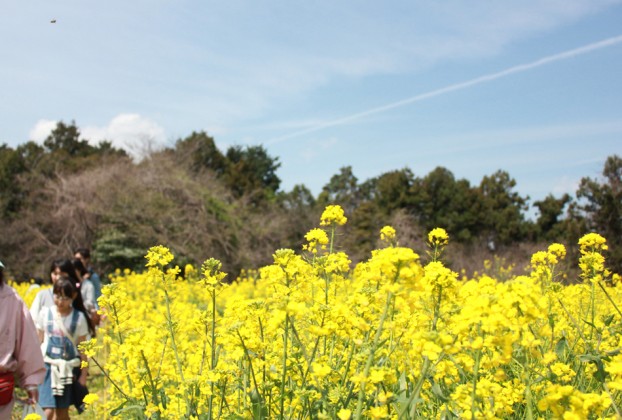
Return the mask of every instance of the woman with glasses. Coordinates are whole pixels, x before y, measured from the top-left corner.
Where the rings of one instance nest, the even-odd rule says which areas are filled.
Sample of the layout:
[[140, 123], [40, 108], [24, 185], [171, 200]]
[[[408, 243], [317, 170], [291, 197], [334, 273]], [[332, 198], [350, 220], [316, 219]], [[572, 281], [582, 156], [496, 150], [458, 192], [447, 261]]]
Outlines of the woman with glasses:
[[[48, 307], [52, 307], [54, 304], [52, 287], [46, 288], [39, 291], [31, 304], [30, 311], [33, 320], [37, 320], [42, 309]], [[64, 276], [66, 277], [70, 276], [69, 271], [73, 272], [76, 269], [70, 265], [71, 261], [67, 259], [56, 259], [51, 263], [49, 273], [51, 285], [53, 286], [57, 280]]]

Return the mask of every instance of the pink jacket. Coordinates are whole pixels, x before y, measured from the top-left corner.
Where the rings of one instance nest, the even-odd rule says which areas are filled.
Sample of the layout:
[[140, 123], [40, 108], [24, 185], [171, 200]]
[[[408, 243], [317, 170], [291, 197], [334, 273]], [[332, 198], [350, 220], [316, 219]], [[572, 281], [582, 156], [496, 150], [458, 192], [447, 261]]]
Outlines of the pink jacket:
[[14, 372], [19, 385], [23, 388], [29, 385], [37, 385], [42, 383], [46, 372], [40, 347], [40, 341], [33, 321], [26, 305], [13, 288], [5, 284], [0, 287], [0, 372]]

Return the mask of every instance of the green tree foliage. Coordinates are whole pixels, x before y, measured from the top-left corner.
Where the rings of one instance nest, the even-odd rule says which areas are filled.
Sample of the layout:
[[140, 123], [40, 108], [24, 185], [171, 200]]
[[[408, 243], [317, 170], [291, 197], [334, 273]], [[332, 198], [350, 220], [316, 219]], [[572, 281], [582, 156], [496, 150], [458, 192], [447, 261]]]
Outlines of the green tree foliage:
[[[277, 173], [280, 163], [261, 146], [232, 146], [224, 153], [219, 150], [213, 138], [204, 132], [196, 132], [177, 141], [173, 148], [151, 153], [141, 162], [131, 161], [125, 152], [115, 149], [109, 141], [94, 145], [82, 138], [75, 123], [66, 124], [61, 122], [41, 145], [29, 140], [15, 149], [0, 145], [0, 252], [12, 267], [25, 275], [45, 275], [50, 260], [70, 253], [75, 246], [91, 246], [96, 261], [104, 271], [118, 268], [142, 269], [144, 251], [155, 244], [167, 244], [178, 257], [178, 265], [189, 261], [198, 264], [209, 256], [222, 260], [224, 270], [232, 273], [270, 263], [272, 250], [283, 247], [299, 250], [309, 229], [316, 226], [326, 204], [339, 204], [345, 209], [348, 219], [340, 246], [347, 248], [353, 261], [367, 259], [370, 251], [379, 245], [379, 229], [386, 224], [395, 225], [401, 245], [419, 247], [418, 252], [425, 256], [423, 238], [426, 232], [436, 227], [444, 227], [452, 238], [452, 247], [463, 250], [453, 269], [470, 266], [467, 257], [480, 262], [491, 255], [484, 245], [491, 239], [498, 245], [522, 243], [531, 240], [572, 244], [588, 230], [594, 230], [608, 237], [614, 264], [620, 269], [622, 161], [617, 155], [607, 159], [602, 180], [583, 179], [575, 202], [568, 194], [556, 199], [551, 195], [535, 203], [540, 215], [535, 222], [525, 221], [528, 199], [515, 192], [516, 183], [507, 172], [499, 171], [483, 178], [479, 185], [473, 186], [465, 179], [457, 179], [447, 168], [439, 167], [422, 177], [416, 177], [409, 168], [387, 172], [359, 183], [350, 166], [342, 167], [323, 188], [317, 199], [305, 185], [297, 185], [290, 191], [281, 191]], [[531, 249], [541, 249], [545, 244], [531, 244]]]
[[178, 161], [182, 164], [187, 165], [195, 172], [210, 170], [218, 177], [224, 175], [227, 169], [228, 163], [227, 159], [217, 147], [213, 138], [203, 131], [199, 132], [194, 132], [189, 136], [176, 142], [174, 151]]
[[297, 213], [302, 213], [314, 208], [316, 204], [316, 200], [312, 193], [305, 185], [297, 184], [292, 189], [290, 192], [284, 192], [279, 195], [279, 201], [285, 209], [291, 210]]
[[43, 142], [44, 147], [51, 152], [59, 152], [61, 151], [72, 157], [79, 156], [85, 156], [95, 152], [96, 148], [90, 145], [88, 141], [80, 139], [80, 131], [74, 122], [68, 125], [61, 121], [57, 123], [57, 125]]
[[373, 195], [377, 207], [388, 216], [399, 209], [411, 207], [413, 199], [411, 194], [415, 179], [411, 169], [405, 168], [400, 170], [392, 171], [383, 174], [376, 178], [369, 190], [373, 191], [367, 195]]
[[443, 227], [459, 241], [469, 241], [479, 234], [482, 228], [481, 211], [483, 205], [480, 192], [472, 188], [467, 180], [456, 180], [452, 172], [442, 167], [437, 167], [424, 178], [416, 180], [412, 188], [412, 207], [415, 215], [424, 229], [428, 231], [436, 227]]
[[318, 204], [322, 207], [331, 204], [339, 204], [347, 213], [351, 214], [360, 203], [362, 198], [359, 190], [358, 179], [353, 173], [351, 166], [341, 167], [338, 173], [332, 176], [327, 184], [323, 188], [318, 198]]
[[23, 200], [23, 191], [19, 182], [19, 177], [26, 169], [26, 165], [21, 155], [16, 151], [4, 144], [0, 146], [0, 211], [3, 217], [10, 217], [16, 214], [19, 210]]
[[482, 180], [479, 187], [482, 203], [482, 209], [480, 215], [480, 220], [483, 225], [483, 233], [496, 243], [503, 244], [508, 244], [514, 241], [519, 241], [524, 239], [526, 235], [526, 227], [524, 213], [528, 208], [527, 203], [529, 197], [521, 197], [514, 189], [517, 183], [507, 172], [500, 170], [489, 176], [485, 176]]
[[278, 158], [274, 158], [268, 155], [267, 151], [261, 146], [249, 146], [245, 147], [237, 146], [232, 146], [226, 151], [227, 166], [226, 172], [224, 178], [226, 184], [237, 198], [247, 195], [251, 196], [252, 200], [255, 204], [265, 198], [272, 197], [276, 193], [280, 186], [280, 179], [277, 175], [276, 172], [280, 165]]
[[546, 241], [557, 240], [565, 236], [564, 228], [566, 224], [562, 218], [564, 215], [564, 209], [571, 203], [572, 198], [568, 193], [559, 198], [555, 198], [552, 194], [550, 194], [542, 200], [534, 202], [534, 206], [540, 211], [536, 221], [537, 234], [538, 238]]
[[616, 155], [607, 158], [602, 174], [603, 180], [596, 180], [588, 177], [582, 178], [577, 193], [577, 197], [580, 201], [579, 207], [584, 213], [588, 229], [599, 233], [606, 237], [609, 243], [611, 257], [610, 262], [617, 272], [622, 272], [622, 158]]

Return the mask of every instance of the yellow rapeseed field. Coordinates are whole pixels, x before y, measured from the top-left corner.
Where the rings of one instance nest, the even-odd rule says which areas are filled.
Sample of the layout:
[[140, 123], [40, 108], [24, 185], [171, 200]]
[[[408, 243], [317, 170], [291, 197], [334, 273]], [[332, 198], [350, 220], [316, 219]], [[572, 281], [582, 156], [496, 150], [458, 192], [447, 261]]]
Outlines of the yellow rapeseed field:
[[443, 250], [450, 238], [441, 227], [428, 234], [430, 263], [423, 265], [414, 250], [397, 246], [395, 229], [387, 225], [379, 234], [386, 246], [372, 252], [370, 259], [353, 266], [344, 252], [336, 252], [335, 233], [347, 220], [340, 206], [329, 206], [322, 215], [319, 227], [308, 232], [303, 250], [276, 249], [274, 263], [229, 282], [216, 260], [207, 260], [200, 269], [172, 267], [173, 256], [164, 245], [149, 249], [145, 273], [117, 271], [99, 301], [106, 319], [99, 331], [100, 337], [83, 346], [93, 364], [99, 365], [107, 378], [106, 398], [89, 400], [92, 410], [125, 418], [179, 419], [183, 418], [268, 419], [395, 419], [620, 418], [622, 382], [622, 314], [620, 307], [622, 292], [619, 276], [608, 271], [604, 259], [605, 239], [592, 232], [579, 241], [581, 281], [573, 285], [561, 285], [559, 266], [567, 251], [558, 243], [533, 255], [530, 274], [501, 281], [485, 275], [464, 279], [443, 264]]

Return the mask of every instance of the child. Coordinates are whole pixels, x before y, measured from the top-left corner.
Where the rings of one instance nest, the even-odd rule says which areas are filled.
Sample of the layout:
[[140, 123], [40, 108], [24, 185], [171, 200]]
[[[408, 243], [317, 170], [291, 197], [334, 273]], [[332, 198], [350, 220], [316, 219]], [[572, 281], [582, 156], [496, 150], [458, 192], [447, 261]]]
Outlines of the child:
[[42, 342], [41, 349], [44, 356], [46, 371], [45, 380], [39, 388], [39, 403], [44, 410], [48, 419], [69, 419], [68, 410], [71, 404], [75, 404], [75, 387], [71, 385], [76, 380], [82, 387], [86, 387], [87, 369], [80, 370], [81, 360], [87, 360], [85, 356], [80, 354], [77, 347], [86, 337], [90, 333], [94, 335], [95, 331], [86, 311], [80, 294], [74, 281], [63, 276], [54, 283], [53, 290], [54, 306], [42, 309], [36, 322], [40, 338]]

